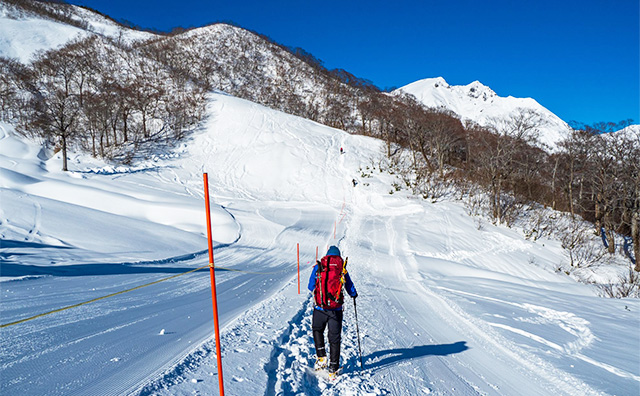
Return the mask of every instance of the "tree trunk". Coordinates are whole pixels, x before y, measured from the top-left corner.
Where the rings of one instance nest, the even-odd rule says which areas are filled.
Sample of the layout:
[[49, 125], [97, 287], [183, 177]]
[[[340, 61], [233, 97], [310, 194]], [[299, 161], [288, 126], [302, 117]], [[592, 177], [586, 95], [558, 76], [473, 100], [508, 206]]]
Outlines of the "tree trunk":
[[62, 170], [64, 171], [68, 171], [67, 164], [67, 148], [66, 135], [63, 134], [61, 137], [62, 139], [62, 153], [63, 165]]
[[143, 111], [142, 114], [142, 118], [143, 136], [146, 138], [150, 137], [149, 136], [147, 131], [146, 120], [146, 112]]
[[571, 181], [568, 186], [569, 187], [568, 194], [569, 203], [570, 207], [570, 211], [572, 219], [575, 218], [574, 200], [573, 193], [573, 186]]
[[128, 142], [128, 115], [123, 115], [123, 130], [124, 142]]
[[611, 229], [609, 225], [608, 224], [605, 228], [605, 234], [607, 238], [608, 246], [608, 253], [612, 254], [615, 253], [615, 232]]
[[595, 224], [595, 235], [600, 235], [603, 224], [602, 223], [604, 213], [601, 207], [601, 201], [602, 203], [601, 194], [597, 192], [595, 199], [595, 205], [594, 209], [595, 211], [594, 215], [595, 219], [594, 226]]
[[501, 185], [501, 180], [502, 179], [498, 178], [495, 197], [494, 199], [495, 211], [495, 216], [498, 223], [499, 224], [503, 223], [502, 222], [502, 218], [501, 197], [501, 190], [502, 186]]
[[636, 262], [634, 270], [640, 272], [640, 211], [636, 210], [632, 218], [632, 228], [631, 234], [634, 254], [634, 258]]
[[552, 175], [552, 183], [551, 187], [552, 197], [552, 210], [556, 210], [556, 185], [555, 187], [556, 181], [556, 175], [559, 162], [559, 158], [556, 158], [556, 159]]

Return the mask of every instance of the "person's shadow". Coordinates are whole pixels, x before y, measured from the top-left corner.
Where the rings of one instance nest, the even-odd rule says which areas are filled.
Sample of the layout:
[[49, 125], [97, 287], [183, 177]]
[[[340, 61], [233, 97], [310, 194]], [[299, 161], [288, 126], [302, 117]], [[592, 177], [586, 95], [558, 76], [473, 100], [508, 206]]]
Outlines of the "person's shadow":
[[408, 360], [428, 356], [444, 356], [463, 352], [469, 349], [465, 340], [451, 344], [431, 345], [425, 345], [408, 348], [389, 349], [375, 352], [365, 356], [363, 360], [366, 368], [378, 369], [404, 360]]

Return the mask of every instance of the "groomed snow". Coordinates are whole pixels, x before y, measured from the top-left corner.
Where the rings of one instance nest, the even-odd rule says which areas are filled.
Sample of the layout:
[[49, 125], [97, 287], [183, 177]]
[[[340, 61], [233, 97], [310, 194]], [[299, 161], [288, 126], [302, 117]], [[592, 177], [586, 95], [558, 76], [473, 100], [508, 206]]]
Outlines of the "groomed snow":
[[[2, 277], [0, 307], [4, 324], [148, 283], [207, 265], [202, 172], [208, 172], [212, 201], [216, 272], [225, 390], [229, 395], [284, 394], [331, 395], [633, 395], [640, 391], [640, 302], [630, 299], [616, 300], [597, 297], [593, 288], [554, 272], [556, 264], [566, 259], [558, 243], [550, 240], [527, 241], [521, 231], [485, 224], [481, 231], [459, 202], [428, 203], [399, 192], [390, 195], [392, 177], [372, 169], [382, 151], [381, 141], [352, 135], [222, 94], [211, 94], [207, 119], [201, 129], [170, 153], [162, 152], [131, 169], [109, 165], [78, 154], [71, 155], [70, 172], [60, 172], [60, 154], [51, 157], [35, 144], [16, 137], [10, 125], [0, 125], [0, 224]], [[1, 394], [94, 395], [133, 394], [173, 395], [218, 394], [209, 274], [206, 269], [1, 329]], [[315, 358], [310, 328], [312, 300], [305, 288], [318, 246], [321, 255], [334, 243], [350, 258], [348, 268], [359, 292], [357, 311], [364, 368], [360, 368], [353, 302], [346, 301], [342, 359], [345, 374], [329, 385], [306, 370]], [[301, 244], [301, 295], [298, 291], [296, 244]]]

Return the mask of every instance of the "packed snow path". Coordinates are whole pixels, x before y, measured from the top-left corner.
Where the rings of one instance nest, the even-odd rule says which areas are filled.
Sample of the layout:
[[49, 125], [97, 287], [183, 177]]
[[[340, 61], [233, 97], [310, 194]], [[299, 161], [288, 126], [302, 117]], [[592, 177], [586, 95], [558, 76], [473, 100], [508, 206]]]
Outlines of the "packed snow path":
[[[224, 375], [227, 394], [266, 395], [293, 394], [328, 395], [419, 394], [460, 395], [579, 395], [639, 393], [640, 357], [630, 351], [640, 351], [638, 301], [599, 299], [588, 286], [578, 284], [551, 269], [564, 256], [554, 241], [528, 242], [518, 231], [486, 225], [480, 229], [457, 202], [428, 203], [390, 192], [391, 177], [373, 169], [382, 144], [372, 139], [355, 136], [223, 95], [212, 95], [209, 121], [202, 131], [172, 154], [160, 153], [136, 173], [99, 165], [67, 174], [55, 171], [55, 159], [47, 163], [5, 135], [1, 149], [3, 274], [15, 280], [2, 282], [2, 324], [207, 265], [202, 196], [202, 171], [208, 172], [214, 200], [215, 264], [234, 271], [217, 270]], [[2, 329], [1, 394], [218, 394], [208, 273], [203, 270], [139, 290]], [[352, 301], [346, 301], [342, 358], [345, 374], [329, 385], [306, 370], [315, 360], [310, 328], [312, 304], [306, 285], [317, 246], [322, 256], [328, 244], [337, 244], [349, 259], [349, 270], [361, 296], [357, 300], [364, 369], [360, 370]], [[297, 294], [295, 243], [301, 243], [301, 295]], [[355, 189], [350, 182], [354, 177], [361, 182]]]

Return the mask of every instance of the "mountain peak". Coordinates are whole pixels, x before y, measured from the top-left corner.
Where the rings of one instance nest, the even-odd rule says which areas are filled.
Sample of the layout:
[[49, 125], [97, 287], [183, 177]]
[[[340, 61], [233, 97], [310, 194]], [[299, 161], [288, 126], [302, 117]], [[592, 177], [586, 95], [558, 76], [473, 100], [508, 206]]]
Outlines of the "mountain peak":
[[444, 108], [450, 110], [459, 115], [461, 119], [471, 120], [481, 125], [490, 126], [497, 120], [510, 118], [521, 109], [534, 111], [540, 118], [539, 132], [541, 142], [553, 150], [566, 133], [568, 129], [568, 125], [554, 114], [531, 98], [500, 97], [489, 87], [476, 80], [467, 85], [449, 85], [442, 76], [420, 80], [400, 88], [397, 90], [413, 95], [426, 106], [434, 108]]
[[492, 89], [487, 86], [477, 80], [465, 86], [468, 92], [468, 96], [475, 98], [480, 98], [486, 100], [492, 97], [496, 97], [497, 95]]
[[408, 85], [400, 89], [403, 89], [410, 86], [414, 86], [417, 88], [431, 88], [429, 89], [438, 88], [447, 88], [451, 87], [443, 77], [437, 77], [433, 78], [428, 78], [419, 80]]

